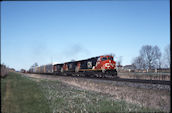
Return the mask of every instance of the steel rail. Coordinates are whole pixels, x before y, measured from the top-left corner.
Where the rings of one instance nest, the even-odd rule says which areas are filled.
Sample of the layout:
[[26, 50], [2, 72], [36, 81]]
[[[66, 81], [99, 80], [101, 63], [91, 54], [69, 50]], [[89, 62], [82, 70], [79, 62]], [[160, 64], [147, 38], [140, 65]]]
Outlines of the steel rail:
[[45, 75], [56, 76], [70, 77], [79, 78], [91, 79], [104, 80], [116, 81], [123, 82], [127, 82], [138, 83], [153, 84], [169, 85], [171, 84], [171, 81], [161, 80], [153, 80], [139, 79], [131, 79], [125, 78], [113, 77], [115, 78], [111, 77], [98, 77], [94, 76], [90, 77], [86, 76], [79, 76], [70, 74], [66, 75], [60, 74], [56, 75], [52, 74], [47, 74]]

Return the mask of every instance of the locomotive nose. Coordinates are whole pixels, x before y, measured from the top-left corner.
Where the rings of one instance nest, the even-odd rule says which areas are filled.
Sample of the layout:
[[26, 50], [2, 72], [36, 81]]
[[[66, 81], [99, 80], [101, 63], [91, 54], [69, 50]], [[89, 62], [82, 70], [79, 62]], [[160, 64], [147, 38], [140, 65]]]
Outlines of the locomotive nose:
[[115, 67], [115, 62], [114, 62], [110, 60], [109, 61], [110, 67], [113, 68]]
[[110, 67], [110, 63], [105, 63], [105, 67], [109, 68]]
[[112, 62], [114, 61], [108, 60], [109, 61], [105, 63], [104, 66], [106, 69], [113, 69], [115, 64]]

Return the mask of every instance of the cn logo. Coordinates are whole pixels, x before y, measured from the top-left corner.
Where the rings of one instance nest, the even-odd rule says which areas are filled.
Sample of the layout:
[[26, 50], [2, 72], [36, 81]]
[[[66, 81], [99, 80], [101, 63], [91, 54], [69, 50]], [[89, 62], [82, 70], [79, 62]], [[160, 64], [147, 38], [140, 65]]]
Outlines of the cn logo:
[[110, 63], [106, 63], [105, 66], [106, 67], [110, 67]]
[[92, 62], [88, 61], [90, 62], [87, 62], [87, 64], [88, 68], [92, 68]]

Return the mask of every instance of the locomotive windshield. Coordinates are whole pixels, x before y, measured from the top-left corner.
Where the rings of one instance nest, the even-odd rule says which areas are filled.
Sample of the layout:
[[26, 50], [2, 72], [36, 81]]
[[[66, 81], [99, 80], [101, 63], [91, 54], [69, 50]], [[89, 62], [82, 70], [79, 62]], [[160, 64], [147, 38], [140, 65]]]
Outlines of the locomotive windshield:
[[109, 60], [113, 60], [113, 57], [108, 57]]
[[104, 61], [107, 60], [107, 59], [108, 58], [104, 57], [100, 60]]

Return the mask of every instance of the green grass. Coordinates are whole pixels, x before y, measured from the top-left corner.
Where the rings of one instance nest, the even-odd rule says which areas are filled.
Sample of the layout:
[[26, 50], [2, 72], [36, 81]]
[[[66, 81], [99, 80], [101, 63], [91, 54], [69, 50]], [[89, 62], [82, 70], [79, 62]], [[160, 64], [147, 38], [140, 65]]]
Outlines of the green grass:
[[50, 110], [45, 97], [39, 88], [37, 83], [34, 81], [27, 79], [27, 78], [15, 73], [9, 73], [7, 77], [3, 79], [1, 77], [1, 107], [2, 113], [4, 112], [7, 113], [46, 113], [50, 112]]
[[141, 107], [137, 105], [129, 103], [124, 102], [126, 101], [117, 100], [113, 100], [113, 99], [114, 98], [109, 95], [104, 94], [91, 91], [87, 91], [79, 88], [73, 87], [70, 86], [58, 81], [40, 80], [39, 82], [34, 79], [21, 76], [21, 75], [14, 73], [9, 73], [9, 74], [6, 78], [2, 79], [1, 80], [1, 102], [2, 106], [1, 108], [2, 112], [9, 113], [43, 113], [64, 112], [78, 112], [76, 113], [85, 112], [132, 112], [130, 111], [139, 112], [156, 112], [160, 110], [158, 110]]
[[91, 91], [86, 91], [82, 89], [76, 88], [69, 86], [57, 81], [53, 81], [43, 80], [39, 83], [41, 84], [40, 86], [44, 92], [49, 102], [50, 108], [54, 110], [52, 111], [65, 112], [79, 112], [77, 113], [84, 112], [132, 112], [130, 111], [139, 112], [157, 112], [160, 110], [145, 108], [134, 104], [128, 103], [124, 102], [126, 101], [117, 100], [113, 100], [111, 96], [95, 92]]

